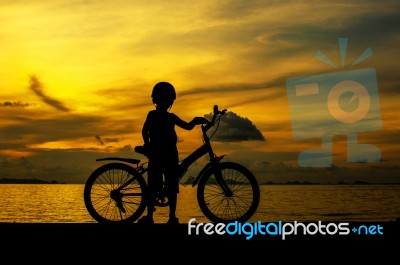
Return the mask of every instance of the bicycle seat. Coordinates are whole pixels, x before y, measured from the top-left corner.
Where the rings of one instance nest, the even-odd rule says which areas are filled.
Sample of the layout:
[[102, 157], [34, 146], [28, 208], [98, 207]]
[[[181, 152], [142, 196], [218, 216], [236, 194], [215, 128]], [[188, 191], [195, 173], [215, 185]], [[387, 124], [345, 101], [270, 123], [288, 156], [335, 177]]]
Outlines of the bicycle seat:
[[111, 157], [107, 157], [109, 158], [104, 158], [96, 159], [96, 161], [113, 160], [120, 161], [132, 164], [136, 164], [140, 163], [140, 160], [136, 159], [125, 158]]
[[145, 146], [136, 146], [134, 149], [134, 151], [143, 155], [147, 157], [149, 156], [149, 151], [147, 147]]

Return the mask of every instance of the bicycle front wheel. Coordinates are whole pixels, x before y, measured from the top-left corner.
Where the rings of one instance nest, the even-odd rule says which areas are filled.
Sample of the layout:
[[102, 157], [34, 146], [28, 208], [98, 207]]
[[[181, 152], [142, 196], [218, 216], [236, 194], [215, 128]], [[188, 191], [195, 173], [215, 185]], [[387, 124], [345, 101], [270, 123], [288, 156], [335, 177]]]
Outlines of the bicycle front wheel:
[[131, 223], [138, 219], [143, 213], [146, 207], [146, 197], [147, 185], [144, 178], [132, 167], [123, 163], [110, 163], [102, 166], [95, 170], [88, 178], [84, 188], [84, 203], [89, 213], [94, 219], [100, 223]]
[[[245, 222], [255, 213], [258, 207], [260, 199], [260, 191], [258, 183], [255, 177], [250, 170], [240, 164], [232, 162], [221, 162], [218, 166], [210, 168], [200, 180], [198, 184], [197, 195], [198, 203], [200, 208], [206, 217], [211, 221], [217, 223], [217, 222], [226, 223], [234, 221]], [[221, 188], [221, 182], [226, 188]]]

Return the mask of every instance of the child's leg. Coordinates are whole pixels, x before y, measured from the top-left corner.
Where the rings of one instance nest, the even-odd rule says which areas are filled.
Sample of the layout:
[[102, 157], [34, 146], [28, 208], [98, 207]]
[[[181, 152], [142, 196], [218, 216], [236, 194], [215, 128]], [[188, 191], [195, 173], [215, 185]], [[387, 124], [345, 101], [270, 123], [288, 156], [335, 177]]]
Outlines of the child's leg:
[[166, 175], [167, 193], [169, 204], [169, 217], [168, 224], [178, 224], [179, 222], [178, 218], [176, 216], [177, 200], [177, 196], [179, 192], [179, 182], [174, 171], [173, 175]]
[[169, 218], [176, 218], [176, 214], [177, 200], [177, 193], [175, 192], [171, 192], [168, 197], [169, 203]]
[[147, 215], [145, 218], [149, 221], [153, 221], [153, 214], [155, 210], [155, 198], [156, 194], [160, 189], [160, 185], [162, 185], [162, 176], [161, 174], [154, 165], [154, 164], [150, 162], [149, 164], [148, 177], [148, 186], [149, 192], [147, 200]]
[[153, 214], [155, 210], [155, 207], [153, 202], [152, 204], [153, 200], [148, 200], [147, 207], [147, 216], [149, 219], [153, 219]]

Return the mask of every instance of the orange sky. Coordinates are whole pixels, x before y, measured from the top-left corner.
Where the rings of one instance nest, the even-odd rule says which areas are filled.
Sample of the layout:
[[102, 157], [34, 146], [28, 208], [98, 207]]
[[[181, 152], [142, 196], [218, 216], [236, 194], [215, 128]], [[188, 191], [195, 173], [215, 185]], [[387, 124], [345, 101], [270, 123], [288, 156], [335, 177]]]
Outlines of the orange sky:
[[[150, 97], [151, 88], [157, 81], [170, 81], [176, 88], [178, 97], [171, 110], [186, 120], [210, 113], [215, 103], [235, 114], [230, 133], [222, 142], [215, 138], [215, 150], [217, 154], [230, 153], [230, 159], [242, 162], [261, 174], [267, 170], [283, 165], [297, 167], [299, 152], [309, 148], [318, 148], [322, 142], [319, 137], [296, 141], [293, 137], [286, 81], [291, 78], [372, 68], [376, 70], [382, 129], [358, 133], [358, 141], [377, 146], [382, 153], [382, 162], [367, 164], [371, 166], [388, 167], [399, 166], [398, 85], [399, 54], [398, 1], [352, 1], [168, 1], [68, 1], [57, 0], [46, 2], [34, 0], [26, 3], [0, 0], [0, 169], [0, 177], [24, 178], [31, 177], [70, 182], [83, 182], [96, 165], [95, 158], [110, 155], [144, 158], [132, 152], [131, 147], [142, 144], [140, 130], [147, 112], [153, 108]], [[201, 142], [201, 131], [197, 128], [189, 132], [178, 130], [180, 141], [178, 145], [182, 158]], [[346, 168], [346, 135], [333, 135], [333, 163]], [[345, 62], [342, 67], [338, 41], [342, 37], [349, 38]], [[333, 68], [315, 57], [319, 49], [339, 67]], [[320, 103], [309, 119], [328, 122], [318, 109], [325, 104]], [[369, 47], [373, 54], [355, 66], [350, 66]], [[243, 130], [244, 120], [256, 126], [250, 131]], [[258, 130], [265, 139], [253, 140], [250, 136]], [[239, 132], [243, 138], [238, 139], [234, 134]]]

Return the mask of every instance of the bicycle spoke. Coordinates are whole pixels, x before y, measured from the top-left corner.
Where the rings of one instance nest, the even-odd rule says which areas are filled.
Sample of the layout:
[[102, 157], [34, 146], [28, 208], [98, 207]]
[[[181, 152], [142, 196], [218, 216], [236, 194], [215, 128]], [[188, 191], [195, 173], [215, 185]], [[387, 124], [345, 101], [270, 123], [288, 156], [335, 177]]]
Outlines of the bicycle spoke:
[[122, 163], [111, 163], [103, 166], [92, 173], [85, 186], [84, 198], [86, 207], [93, 218], [100, 222], [124, 222], [136, 220], [142, 213], [145, 209], [145, 203], [143, 199], [144, 194], [143, 190], [146, 186], [145, 180], [136, 174], [132, 167]]
[[[259, 201], [259, 193], [258, 184], [254, 177], [249, 171], [239, 164], [231, 162], [225, 162], [220, 164], [217, 170], [219, 170], [218, 174], [215, 172], [206, 176], [205, 179], [200, 179], [198, 190], [198, 198], [200, 207], [206, 216], [213, 221], [226, 222], [237, 220], [245, 221], [250, 218], [257, 208]], [[219, 185], [224, 185], [224, 189]], [[223, 190], [228, 189], [228, 192]]]

